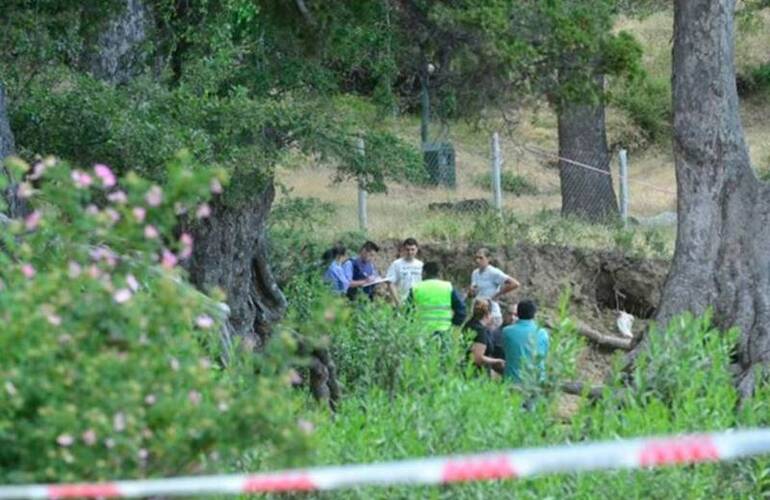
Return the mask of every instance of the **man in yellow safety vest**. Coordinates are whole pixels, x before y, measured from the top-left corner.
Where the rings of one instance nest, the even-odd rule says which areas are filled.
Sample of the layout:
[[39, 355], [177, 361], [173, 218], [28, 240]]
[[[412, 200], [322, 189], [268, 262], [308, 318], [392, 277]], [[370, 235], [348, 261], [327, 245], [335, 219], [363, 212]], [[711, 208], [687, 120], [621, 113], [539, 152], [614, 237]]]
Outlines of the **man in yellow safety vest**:
[[410, 301], [413, 305], [415, 317], [424, 332], [442, 333], [448, 331], [452, 325], [461, 325], [465, 319], [466, 313], [464, 303], [450, 282], [438, 279], [439, 267], [436, 262], [426, 262], [423, 267], [423, 281], [413, 285], [410, 292]]

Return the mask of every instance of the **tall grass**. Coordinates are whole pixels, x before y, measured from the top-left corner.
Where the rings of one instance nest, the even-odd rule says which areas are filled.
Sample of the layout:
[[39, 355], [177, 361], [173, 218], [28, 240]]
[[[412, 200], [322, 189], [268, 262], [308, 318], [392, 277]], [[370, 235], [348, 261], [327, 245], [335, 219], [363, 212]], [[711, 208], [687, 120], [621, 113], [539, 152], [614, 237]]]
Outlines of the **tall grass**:
[[[408, 316], [383, 304], [362, 302], [351, 305], [325, 300], [325, 292], [314, 288], [315, 292], [290, 297], [302, 309], [304, 300], [322, 300], [328, 318], [332, 310], [333, 323], [295, 315], [307, 331], [314, 330], [330, 341], [346, 393], [335, 415], [310, 403], [305, 417], [314, 421], [313, 451], [306, 459], [307, 466], [369, 462], [407, 458], [672, 433], [713, 430], [764, 425], [770, 420], [770, 390], [764, 385], [754, 399], [739, 409], [728, 366], [737, 331], [722, 332], [712, 328], [709, 314], [697, 319], [686, 315], [671, 323], [667, 330], [650, 332], [650, 347], [638, 360], [630, 388], [619, 380], [609, 381], [603, 398], [595, 404], [581, 398], [574, 413], [566, 420], [560, 412], [559, 382], [575, 377], [574, 363], [578, 350], [584, 347], [572, 329], [566, 299], [561, 303], [559, 327], [551, 332], [548, 383], [539, 387], [521, 388], [480, 375], [469, 368], [466, 353], [468, 340], [456, 331], [441, 340], [418, 335]], [[363, 488], [339, 492], [314, 494], [313, 498], [664, 498], [759, 497], [768, 492], [768, 462], [764, 459], [749, 459], [736, 462], [659, 469], [554, 475], [520, 481], [498, 481], [435, 487]], [[524, 411], [523, 401], [536, 393], [536, 405]]]

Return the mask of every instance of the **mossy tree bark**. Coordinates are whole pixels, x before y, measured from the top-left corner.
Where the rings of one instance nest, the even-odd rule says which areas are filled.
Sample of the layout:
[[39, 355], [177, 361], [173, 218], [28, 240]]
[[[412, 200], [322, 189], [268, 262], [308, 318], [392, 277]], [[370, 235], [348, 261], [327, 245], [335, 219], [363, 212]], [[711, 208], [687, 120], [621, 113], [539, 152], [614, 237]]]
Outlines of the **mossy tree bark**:
[[4, 175], [10, 182], [9, 186], [3, 191], [2, 195], [7, 205], [5, 212], [8, 217], [14, 218], [24, 215], [25, 211], [25, 207], [23, 201], [17, 196], [16, 185], [10, 173], [3, 165], [4, 159], [15, 153], [15, 143], [13, 134], [8, 120], [6, 99], [4, 85], [0, 80], [0, 163], [1, 175]]

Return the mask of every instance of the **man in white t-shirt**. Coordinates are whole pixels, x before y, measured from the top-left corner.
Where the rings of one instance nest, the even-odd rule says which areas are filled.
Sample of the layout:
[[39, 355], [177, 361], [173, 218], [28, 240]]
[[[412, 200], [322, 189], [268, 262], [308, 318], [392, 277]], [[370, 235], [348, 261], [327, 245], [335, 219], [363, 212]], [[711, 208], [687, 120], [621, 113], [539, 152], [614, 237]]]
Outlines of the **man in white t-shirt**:
[[519, 287], [519, 282], [502, 271], [489, 263], [490, 254], [488, 249], [484, 248], [480, 248], [476, 253], [474, 259], [478, 267], [472, 272], [471, 279], [471, 286], [469, 290], [469, 296], [486, 299], [490, 300], [491, 305], [490, 312], [492, 319], [492, 323], [491, 328], [498, 328], [502, 323], [502, 315], [497, 299], [503, 295]]
[[386, 276], [393, 299], [399, 304], [403, 303], [406, 300], [413, 285], [422, 281], [423, 262], [416, 258], [419, 249], [417, 241], [413, 238], [407, 238], [401, 245], [402, 256], [393, 262], [388, 269]]

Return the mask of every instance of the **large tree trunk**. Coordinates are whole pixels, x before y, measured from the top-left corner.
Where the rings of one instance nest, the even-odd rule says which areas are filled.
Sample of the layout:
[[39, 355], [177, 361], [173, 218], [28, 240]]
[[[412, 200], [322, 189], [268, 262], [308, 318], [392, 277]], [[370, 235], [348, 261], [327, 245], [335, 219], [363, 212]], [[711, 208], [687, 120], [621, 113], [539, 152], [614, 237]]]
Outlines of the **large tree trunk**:
[[274, 196], [274, 189], [271, 182], [262, 192], [234, 206], [224, 203], [214, 203], [211, 217], [192, 224], [188, 229], [192, 232], [195, 242], [194, 252], [187, 265], [192, 283], [203, 290], [210, 290], [214, 287], [219, 287], [226, 293], [228, 305], [231, 311], [230, 318], [234, 333], [246, 339], [257, 348], [263, 346], [272, 324], [281, 318], [286, 308], [286, 302], [272, 275], [267, 259], [266, 219], [269, 213]]
[[770, 267], [768, 256], [770, 245], [770, 186], [759, 181], [751, 167], [740, 119], [733, 58], [733, 23], [735, 0], [677, 0], [675, 6], [675, 34], [673, 55], [674, 147], [678, 193], [678, 228], [675, 255], [662, 295], [657, 317], [658, 323], [665, 324], [675, 315], [688, 310], [697, 315], [712, 307], [716, 324], [722, 328], [737, 326], [742, 330], [735, 365], [738, 385], [743, 397], [751, 394], [754, 384], [754, 367], [764, 365], [770, 358]]
[[148, 36], [148, 31], [152, 25], [150, 13], [142, 0], [123, 0], [124, 5], [119, 14], [109, 21], [106, 29], [99, 34], [98, 39], [91, 52], [86, 56], [87, 68], [95, 77], [113, 84], [126, 83], [142, 72], [146, 65], [146, 59], [143, 52], [143, 46]]
[[3, 84], [0, 80], [0, 175], [4, 176], [10, 181], [8, 186], [2, 191], [2, 196], [7, 206], [5, 211], [10, 218], [15, 218], [24, 215], [25, 211], [25, 207], [23, 202], [17, 195], [17, 185], [10, 173], [3, 164], [5, 158], [11, 155], [15, 152], [15, 143], [8, 119], [5, 93]]
[[[576, 216], [592, 221], [604, 221], [618, 216], [617, 200], [614, 193], [610, 171], [610, 154], [607, 143], [604, 104], [567, 103], [559, 105], [558, 120], [559, 154], [562, 159], [559, 164], [563, 216]], [[600, 91], [603, 86], [603, 76], [596, 79]]]

